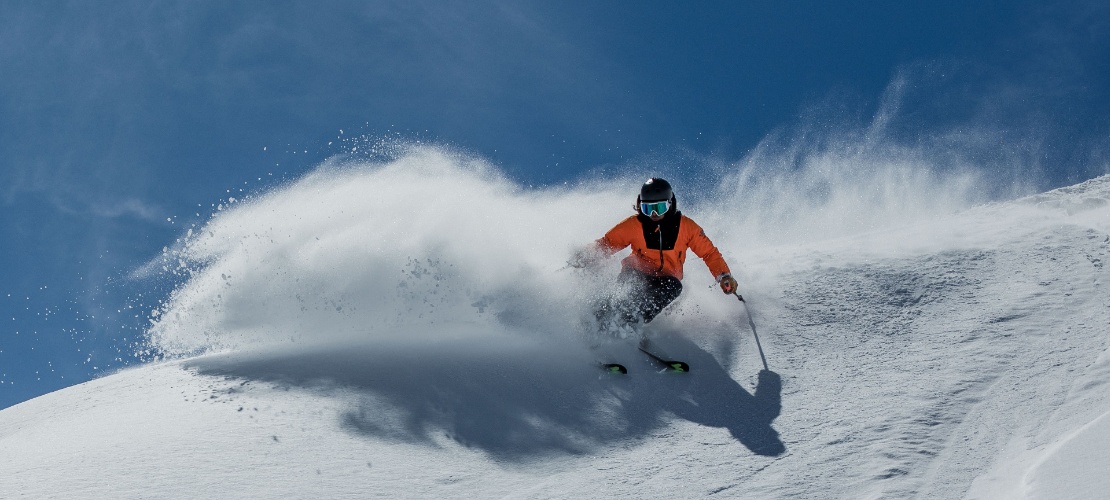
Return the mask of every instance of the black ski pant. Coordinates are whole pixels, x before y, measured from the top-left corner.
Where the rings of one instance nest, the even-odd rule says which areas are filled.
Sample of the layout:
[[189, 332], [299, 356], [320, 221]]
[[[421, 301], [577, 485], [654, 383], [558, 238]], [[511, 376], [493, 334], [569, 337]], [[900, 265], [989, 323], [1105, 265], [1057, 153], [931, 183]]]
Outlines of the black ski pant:
[[645, 324], [653, 320], [663, 309], [680, 295], [682, 290], [681, 281], [669, 275], [657, 276], [649, 275], [628, 267], [624, 267], [618, 276], [618, 281], [626, 292], [625, 296], [618, 300], [617, 310], [624, 314], [624, 319], [630, 323], [642, 318]]

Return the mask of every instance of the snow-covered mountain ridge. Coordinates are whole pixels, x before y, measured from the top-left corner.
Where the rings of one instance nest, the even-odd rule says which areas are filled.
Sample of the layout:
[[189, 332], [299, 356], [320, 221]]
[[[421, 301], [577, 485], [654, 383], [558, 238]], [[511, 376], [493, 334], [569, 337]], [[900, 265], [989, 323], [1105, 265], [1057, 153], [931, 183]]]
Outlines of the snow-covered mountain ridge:
[[[331, 269], [299, 271], [295, 265], [347, 233], [326, 231], [331, 241], [286, 246], [292, 251], [259, 254], [254, 239], [297, 240], [298, 231], [217, 240], [235, 221], [232, 216], [212, 224], [207, 272], [176, 299], [191, 309], [166, 308], [166, 316], [192, 310], [204, 316], [199, 324], [185, 318], [161, 331], [185, 352], [213, 338], [227, 351], [140, 366], [0, 411], [0, 489], [4, 497], [157, 498], [212, 497], [440, 498], [449, 497], [560, 498], [602, 495], [621, 498], [706, 497], [744, 498], [1095, 498], [1108, 489], [1106, 447], [1110, 442], [1110, 298], [1104, 283], [1110, 247], [1110, 175], [1073, 186], [1005, 203], [993, 203], [915, 223], [822, 241], [754, 247], [728, 235], [719, 241], [737, 270], [772, 371], [764, 373], [741, 306], [689, 277], [685, 297], [648, 329], [667, 351], [691, 363], [691, 374], [659, 374], [631, 349], [616, 342], [608, 348], [631, 369], [627, 377], [602, 376], [590, 366], [594, 356], [562, 320], [515, 306], [535, 307], [528, 288], [513, 288], [513, 278], [472, 281], [456, 267], [449, 246], [439, 261], [399, 262], [403, 277], [380, 282], [383, 290], [344, 289], [357, 296], [397, 294], [407, 316], [388, 325], [380, 311], [354, 310], [357, 300], [305, 299], [303, 313], [335, 331], [374, 317], [381, 335], [305, 334], [291, 340], [265, 336], [267, 301], [247, 302], [251, 293], [285, 305], [279, 290], [238, 284], [269, 268], [282, 284], [359, 269], [356, 262]], [[434, 308], [404, 294], [438, 280], [462, 300]], [[525, 263], [545, 285], [575, 282], [583, 277]], [[460, 312], [474, 302], [483, 312], [462, 323], [446, 321], [442, 309]], [[596, 228], [584, 226], [569, 236], [585, 242]], [[553, 303], [575, 308], [573, 297], [554, 296]], [[190, 332], [190, 325], [234, 329]]]

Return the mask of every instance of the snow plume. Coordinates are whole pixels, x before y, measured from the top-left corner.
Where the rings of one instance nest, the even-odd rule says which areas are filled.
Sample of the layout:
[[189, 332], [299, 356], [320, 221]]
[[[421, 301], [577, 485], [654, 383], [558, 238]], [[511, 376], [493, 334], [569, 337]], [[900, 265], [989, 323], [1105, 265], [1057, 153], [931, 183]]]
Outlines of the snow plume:
[[1035, 193], [1032, 183], [1038, 172], [1037, 153], [1027, 141], [1004, 148], [1004, 133], [973, 121], [941, 130], [907, 131], [905, 103], [915, 96], [907, 97], [907, 89], [921, 79], [910, 72], [897, 76], [885, 92], [873, 116], [862, 124], [845, 117], [838, 102], [809, 111], [799, 125], [770, 134], [739, 162], [723, 168], [723, 178], [706, 202], [724, 207], [713, 221], [750, 245], [808, 243], [940, 219], [954, 212], [988, 201]]
[[581, 285], [576, 274], [562, 269], [572, 248], [597, 238], [617, 216], [628, 211], [628, 195], [611, 190], [525, 189], [509, 181], [485, 161], [431, 147], [419, 147], [387, 163], [331, 161], [293, 184], [222, 210], [200, 230], [192, 231], [178, 249], [167, 252], [167, 258], [188, 270], [188, 279], [153, 316], [148, 346], [159, 354], [174, 355], [295, 343], [343, 343], [369, 337], [410, 336], [446, 322], [471, 325], [474, 330], [517, 328], [549, 335], [574, 329]]
[[[152, 316], [148, 337], [149, 354], [177, 356], [207, 352], [309, 344], [346, 345], [372, 339], [426, 340], [460, 332], [526, 332], [539, 338], [572, 337], [593, 331], [589, 314], [619, 268], [613, 259], [597, 274], [564, 268], [570, 254], [598, 237], [628, 214], [642, 179], [658, 173], [630, 167], [626, 178], [589, 179], [577, 185], [526, 188], [506, 178], [498, 169], [482, 159], [433, 146], [411, 146], [386, 162], [334, 158], [295, 182], [250, 200], [230, 203], [156, 263], [172, 262], [189, 277]], [[809, 243], [928, 219], [980, 202], [981, 177], [966, 173], [941, 173], [930, 164], [927, 152], [888, 145], [879, 120], [850, 146], [829, 140], [814, 148], [798, 140], [782, 151], [771, 138], [700, 193], [680, 175], [675, 182], [682, 209], [701, 223], [740, 276], [744, 276], [751, 251], [785, 243]], [[657, 327], [699, 332], [708, 337], [737, 325], [735, 301], [727, 302], [712, 287], [712, 278], [695, 256], [689, 257], [684, 295], [657, 320]]]

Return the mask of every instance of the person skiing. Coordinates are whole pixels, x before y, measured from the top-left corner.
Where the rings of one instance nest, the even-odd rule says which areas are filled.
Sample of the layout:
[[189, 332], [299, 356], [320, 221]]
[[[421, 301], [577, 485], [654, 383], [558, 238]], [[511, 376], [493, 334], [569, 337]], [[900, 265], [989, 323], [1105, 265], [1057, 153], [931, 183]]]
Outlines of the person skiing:
[[631, 245], [632, 253], [622, 260], [618, 281], [625, 293], [602, 305], [597, 312], [599, 323], [603, 323], [607, 316], [623, 324], [649, 323], [669, 304], [679, 296], [682, 290], [683, 267], [687, 250], [691, 250], [704, 261], [725, 294], [736, 294], [737, 283], [722, 255], [698, 224], [677, 210], [677, 202], [670, 183], [661, 178], [652, 177], [642, 185], [635, 207], [637, 214], [622, 221], [585, 249], [576, 252], [569, 265], [580, 268], [590, 266]]

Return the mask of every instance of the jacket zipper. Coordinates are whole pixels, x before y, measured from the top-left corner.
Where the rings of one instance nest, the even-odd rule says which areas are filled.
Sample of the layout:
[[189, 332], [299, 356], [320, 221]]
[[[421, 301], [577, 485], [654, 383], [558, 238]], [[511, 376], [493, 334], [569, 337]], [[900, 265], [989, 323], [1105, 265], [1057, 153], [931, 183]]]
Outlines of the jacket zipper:
[[659, 235], [659, 242], [660, 262], [660, 266], [657, 272], [662, 272], [664, 268], [663, 240], [661, 228], [661, 224], [658, 224], [656, 230]]

